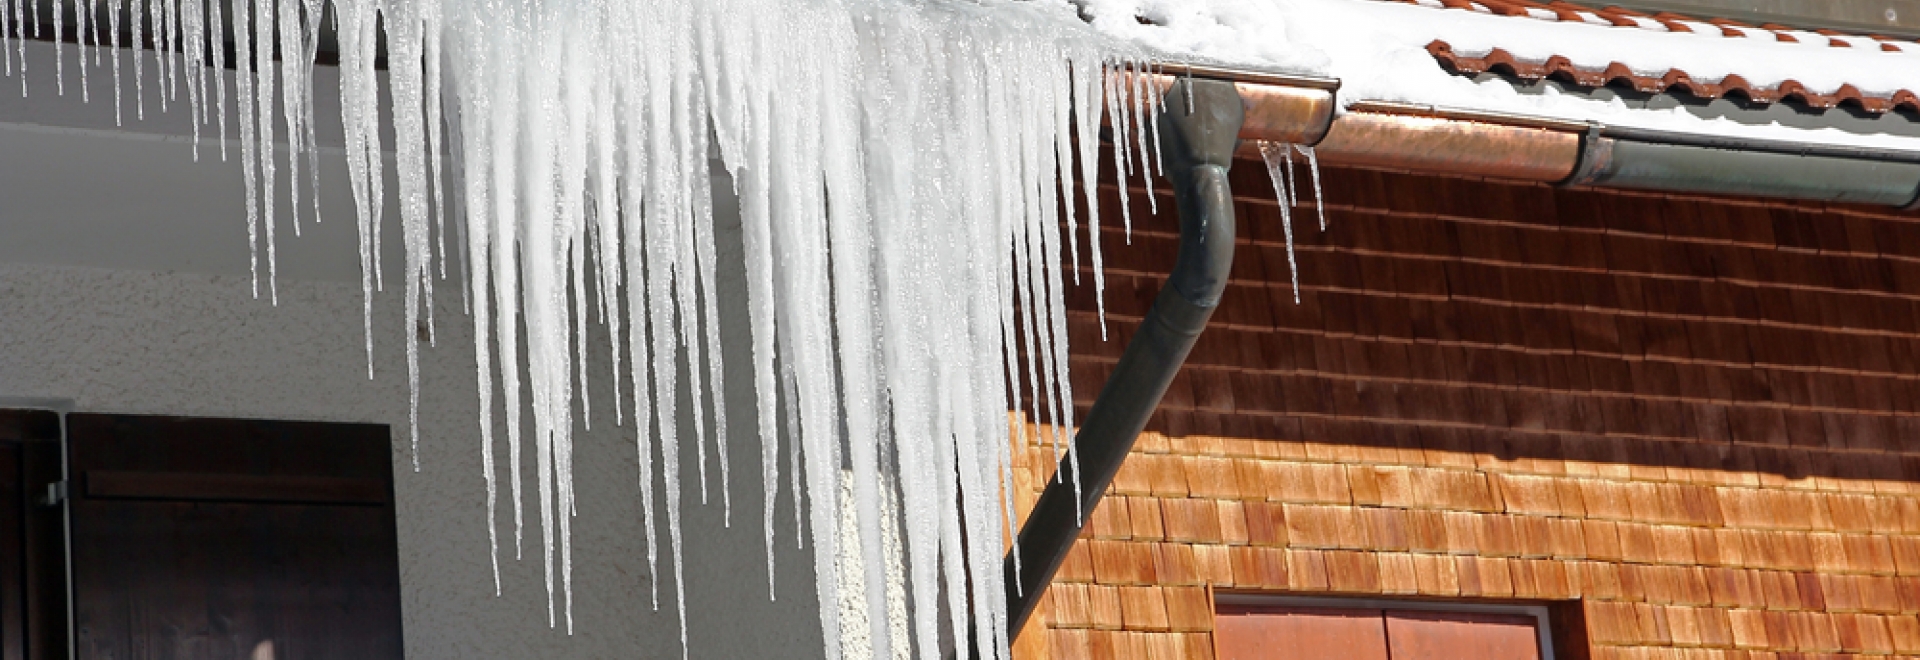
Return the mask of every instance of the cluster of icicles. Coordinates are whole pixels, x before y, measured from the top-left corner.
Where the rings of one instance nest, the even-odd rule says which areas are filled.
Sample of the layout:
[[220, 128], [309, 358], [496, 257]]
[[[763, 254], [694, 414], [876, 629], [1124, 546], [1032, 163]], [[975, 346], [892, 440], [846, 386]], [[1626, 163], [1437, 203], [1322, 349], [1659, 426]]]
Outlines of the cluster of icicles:
[[[522, 532], [522, 444], [530, 442], [550, 625], [560, 611], [570, 631], [573, 422], [587, 414], [592, 389], [636, 431], [649, 566], [656, 566], [653, 484], [660, 483], [685, 652], [678, 451], [690, 444], [699, 454], [700, 497], [707, 499], [708, 446], [719, 453], [719, 500], [728, 507], [727, 434], [759, 437], [770, 594], [776, 489], [787, 478], [810, 546], [827, 657], [839, 657], [843, 628], [865, 626], [874, 657], [939, 655], [942, 638], [1002, 658], [1008, 646], [999, 560], [1010, 528], [1008, 410], [1024, 411], [1068, 440], [1073, 425], [1063, 290], [1082, 257], [1074, 198], [1083, 198], [1094, 286], [1101, 286], [1095, 187], [1099, 126], [1111, 124], [1121, 173], [1152, 176], [1155, 90], [1132, 52], [1094, 38], [1065, 3], [982, 3], [875, 0], [24, 0], [0, 0], [6, 72], [25, 76], [25, 46], [51, 14], [53, 35], [77, 33], [83, 60], [111, 60], [118, 111], [122, 44], [159, 49], [162, 98], [187, 97], [197, 137], [203, 123], [226, 139], [227, 104], [235, 103], [257, 292], [276, 298], [275, 226], [319, 215], [312, 70], [325, 25], [336, 30], [345, 148], [358, 224], [372, 373], [371, 295], [383, 282], [379, 240], [391, 157], [404, 247], [405, 328], [430, 328], [434, 286], [452, 266], [474, 322], [489, 527], [498, 592], [494, 405], [502, 400], [516, 557]], [[722, 356], [714, 197], [715, 166], [723, 167], [739, 200], [751, 350]], [[721, 358], [751, 361], [753, 378], [755, 428], [728, 429]], [[864, 575], [837, 575], [842, 511], [850, 514]], [[907, 585], [908, 639], [889, 639], [887, 584]], [[417, 441], [418, 338], [408, 331], [405, 340]], [[595, 354], [615, 364], [612, 383], [589, 384], [584, 363]], [[865, 600], [866, 621], [840, 621], [843, 590]], [[676, 427], [675, 392], [692, 391], [691, 429]], [[588, 346], [588, 321], [604, 323], [612, 345]], [[220, 69], [228, 46], [238, 75], [231, 96]], [[134, 56], [133, 85], [147, 84]]]
[[1309, 168], [1320, 232], [1327, 231], [1328, 225], [1317, 156], [1313, 146], [1288, 143], [1262, 141], [1257, 145], [1271, 182], [1281, 214], [1286, 254], [1289, 268], [1291, 293], [1295, 305], [1301, 303], [1298, 264], [1293, 230], [1292, 209], [1300, 203], [1300, 189], [1293, 156], [1296, 152], [1305, 157]]

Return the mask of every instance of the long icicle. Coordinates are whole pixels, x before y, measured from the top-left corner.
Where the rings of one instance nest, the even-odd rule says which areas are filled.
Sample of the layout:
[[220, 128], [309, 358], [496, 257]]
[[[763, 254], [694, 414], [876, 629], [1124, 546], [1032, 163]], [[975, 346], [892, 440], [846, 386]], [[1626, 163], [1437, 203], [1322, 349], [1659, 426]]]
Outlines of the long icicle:
[[1294, 194], [1290, 167], [1291, 145], [1281, 143], [1261, 142], [1259, 146], [1281, 212], [1286, 254], [1289, 268], [1292, 298], [1295, 304], [1300, 304], [1299, 280], [1292, 222], [1292, 210]]

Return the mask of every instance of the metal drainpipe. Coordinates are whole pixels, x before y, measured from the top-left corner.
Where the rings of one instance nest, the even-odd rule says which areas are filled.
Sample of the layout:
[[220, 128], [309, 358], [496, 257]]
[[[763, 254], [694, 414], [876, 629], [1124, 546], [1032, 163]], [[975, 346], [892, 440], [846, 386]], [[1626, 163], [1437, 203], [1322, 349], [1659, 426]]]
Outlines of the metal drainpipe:
[[1181, 223], [1180, 242], [1176, 265], [1075, 436], [1079, 473], [1071, 462], [1063, 460], [1019, 532], [1017, 543], [1004, 560], [1010, 640], [1017, 637], [1081, 530], [1086, 517], [1098, 503], [1221, 299], [1232, 260], [1236, 225], [1227, 175], [1245, 115], [1240, 94], [1231, 82], [1182, 78], [1167, 92], [1159, 125], [1161, 154], [1173, 186]]

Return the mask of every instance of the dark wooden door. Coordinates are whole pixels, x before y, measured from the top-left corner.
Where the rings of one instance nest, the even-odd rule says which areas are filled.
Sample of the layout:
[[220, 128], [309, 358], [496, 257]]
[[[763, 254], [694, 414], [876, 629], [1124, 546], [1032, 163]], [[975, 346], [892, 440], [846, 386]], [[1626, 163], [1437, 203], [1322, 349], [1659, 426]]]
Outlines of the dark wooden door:
[[78, 658], [99, 660], [196, 659], [298, 660], [319, 659], [383, 660], [402, 656], [389, 434], [385, 426], [76, 414], [68, 418], [75, 634]]
[[59, 415], [48, 411], [0, 409], [0, 660], [53, 660], [67, 657], [66, 571], [62, 509], [47, 494], [49, 486], [60, 480]]

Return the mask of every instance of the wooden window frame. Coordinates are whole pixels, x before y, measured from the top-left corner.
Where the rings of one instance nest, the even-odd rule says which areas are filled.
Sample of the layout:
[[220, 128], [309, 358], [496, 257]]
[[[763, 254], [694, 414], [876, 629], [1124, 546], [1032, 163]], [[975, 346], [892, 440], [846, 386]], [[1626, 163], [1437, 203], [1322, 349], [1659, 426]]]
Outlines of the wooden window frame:
[[1497, 614], [1531, 616], [1536, 620], [1535, 630], [1542, 660], [1557, 660], [1551, 604], [1545, 603], [1430, 600], [1329, 596], [1305, 596], [1253, 593], [1215, 592], [1213, 606], [1216, 613], [1221, 606], [1238, 607], [1270, 607], [1312, 609], [1426, 611], [1435, 612]]

